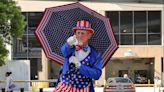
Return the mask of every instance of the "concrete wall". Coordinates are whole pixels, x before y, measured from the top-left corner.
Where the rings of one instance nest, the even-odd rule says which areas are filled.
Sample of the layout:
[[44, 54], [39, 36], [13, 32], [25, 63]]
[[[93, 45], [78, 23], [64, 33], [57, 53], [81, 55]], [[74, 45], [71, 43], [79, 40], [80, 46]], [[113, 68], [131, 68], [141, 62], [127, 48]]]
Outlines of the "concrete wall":
[[[113, 11], [120, 10], [118, 11], [134, 10], [134, 11], [137, 10], [161, 10], [163, 9], [162, 4], [143, 4], [139, 3], [141, 4], [133, 3], [106, 3], [100, 2], [102, 3], [96, 2], [80, 2], [84, 5], [96, 11], [104, 11], [109, 10]], [[73, 3], [76, 3], [74, 2], [70, 2], [66, 1], [68, 2], [64, 1], [66, 2], [56, 1], [18, 1], [18, 5], [21, 6], [22, 10], [23, 11], [25, 12], [36, 11], [34, 12], [39, 11], [44, 11], [46, 8], [59, 6], [62, 5]]]

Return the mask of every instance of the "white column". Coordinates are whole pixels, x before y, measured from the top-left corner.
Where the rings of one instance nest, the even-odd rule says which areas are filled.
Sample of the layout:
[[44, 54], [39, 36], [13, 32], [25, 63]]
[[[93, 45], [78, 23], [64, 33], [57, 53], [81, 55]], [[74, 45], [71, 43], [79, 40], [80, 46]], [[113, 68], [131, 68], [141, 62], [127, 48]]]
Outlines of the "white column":
[[[162, 30], [162, 40], [163, 52], [163, 65], [161, 66], [163, 66], [162, 79], [162, 86], [164, 86], [164, 4], [163, 4], [163, 8], [161, 17], [162, 19], [161, 18], [162, 22], [161, 20]], [[162, 2], [163, 3], [164, 3], [164, 1]]]
[[48, 60], [43, 50], [41, 52], [42, 56], [41, 54], [41, 59], [42, 71], [38, 72], [39, 80], [48, 80]]
[[6, 49], [9, 51], [7, 59], [9, 61], [13, 60], [12, 59], [12, 53], [11, 44], [7, 44], [6, 42]]

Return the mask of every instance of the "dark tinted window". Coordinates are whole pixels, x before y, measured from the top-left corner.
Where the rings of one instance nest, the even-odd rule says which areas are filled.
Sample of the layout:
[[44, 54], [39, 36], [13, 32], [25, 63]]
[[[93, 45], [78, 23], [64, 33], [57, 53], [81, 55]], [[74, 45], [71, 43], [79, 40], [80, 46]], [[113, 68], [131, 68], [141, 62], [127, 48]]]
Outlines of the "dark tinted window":
[[144, 11], [138, 11], [134, 12], [134, 33], [146, 33], [147, 29], [146, 31], [146, 12]]
[[106, 14], [107, 17], [109, 17], [113, 26], [114, 31], [116, 38], [116, 39], [120, 45], [161, 45], [161, 11], [107, 11]]
[[121, 45], [129, 45], [133, 44], [133, 40], [132, 42], [133, 39], [132, 34], [121, 34], [120, 38], [121, 36]]
[[151, 33], [160, 33], [161, 31], [161, 12], [157, 11], [149, 11], [148, 14], [148, 32]]
[[161, 39], [161, 34], [149, 34], [148, 37], [148, 44], [152, 45], [156, 45], [161, 44], [161, 40], [158, 39]]
[[42, 16], [42, 13], [40, 12], [31, 12], [29, 13], [28, 14], [28, 26], [31, 27], [36, 27], [38, 24]]
[[111, 22], [113, 29], [114, 33], [119, 33], [119, 12], [112, 11], [110, 12], [106, 12], [106, 16], [108, 16]]
[[134, 44], [139, 45], [146, 45], [147, 43], [147, 35], [145, 34], [135, 34], [134, 38], [135, 40], [134, 39]]
[[120, 12], [120, 29], [121, 33], [132, 33], [132, 12], [126, 11], [122, 11], [124, 12]]

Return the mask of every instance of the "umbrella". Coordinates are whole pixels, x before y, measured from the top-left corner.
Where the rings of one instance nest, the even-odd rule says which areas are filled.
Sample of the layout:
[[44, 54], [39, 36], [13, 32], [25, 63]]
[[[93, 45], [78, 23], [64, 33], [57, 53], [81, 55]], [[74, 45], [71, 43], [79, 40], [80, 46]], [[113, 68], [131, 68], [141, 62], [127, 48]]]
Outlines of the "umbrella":
[[40, 22], [35, 31], [35, 34], [41, 44], [44, 51], [47, 57], [51, 59], [60, 64], [63, 64], [64, 61], [62, 60], [64, 59], [60, 50], [61, 46], [65, 43], [68, 38], [69, 37], [73, 35], [72, 28], [75, 27], [78, 20], [86, 20], [90, 22], [91, 24], [92, 29], [96, 30], [89, 42], [89, 44], [90, 44], [102, 54], [103, 60], [103, 67], [105, 66], [110, 59], [113, 53], [117, 50], [118, 46], [113, 33], [111, 25], [109, 19], [102, 15], [94, 11], [83, 5], [78, 2], [75, 3], [73, 3], [56, 7], [47, 8], [45, 9], [44, 14]]

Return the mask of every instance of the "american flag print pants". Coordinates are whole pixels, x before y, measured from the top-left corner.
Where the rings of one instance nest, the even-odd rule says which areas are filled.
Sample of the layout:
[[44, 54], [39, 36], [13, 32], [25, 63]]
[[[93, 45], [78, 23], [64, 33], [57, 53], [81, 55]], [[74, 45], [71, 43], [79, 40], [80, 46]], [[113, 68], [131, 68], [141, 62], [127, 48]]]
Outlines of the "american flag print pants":
[[89, 85], [86, 87], [82, 89], [79, 89], [70, 85], [65, 84], [62, 82], [60, 82], [53, 92], [89, 92]]

